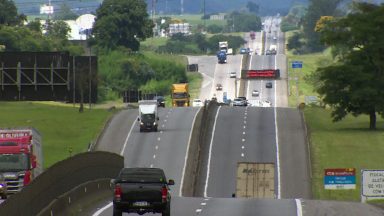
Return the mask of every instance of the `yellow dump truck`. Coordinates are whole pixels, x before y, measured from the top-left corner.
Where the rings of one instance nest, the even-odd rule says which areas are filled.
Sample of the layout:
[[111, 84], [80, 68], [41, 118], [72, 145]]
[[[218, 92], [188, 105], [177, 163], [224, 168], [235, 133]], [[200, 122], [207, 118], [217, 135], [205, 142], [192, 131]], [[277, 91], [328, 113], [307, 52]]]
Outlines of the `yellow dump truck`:
[[175, 107], [186, 107], [190, 106], [190, 99], [188, 83], [181, 83], [177, 84], [172, 84], [172, 106]]
[[266, 163], [244, 162], [239, 162], [237, 165], [237, 170], [236, 193], [236, 197], [243, 198], [275, 198], [274, 175], [274, 167], [275, 169], [274, 163]]

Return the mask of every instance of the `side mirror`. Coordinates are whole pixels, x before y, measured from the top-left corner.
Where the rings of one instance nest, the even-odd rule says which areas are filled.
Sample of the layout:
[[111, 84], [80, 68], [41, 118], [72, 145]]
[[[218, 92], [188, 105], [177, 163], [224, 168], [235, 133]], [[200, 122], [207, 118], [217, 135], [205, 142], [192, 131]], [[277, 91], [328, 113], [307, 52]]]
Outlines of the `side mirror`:
[[168, 184], [169, 185], [174, 185], [175, 183], [173, 179], [169, 179]]
[[32, 169], [35, 168], [36, 168], [37, 164], [36, 156], [34, 155], [32, 155], [32, 159], [31, 163]]

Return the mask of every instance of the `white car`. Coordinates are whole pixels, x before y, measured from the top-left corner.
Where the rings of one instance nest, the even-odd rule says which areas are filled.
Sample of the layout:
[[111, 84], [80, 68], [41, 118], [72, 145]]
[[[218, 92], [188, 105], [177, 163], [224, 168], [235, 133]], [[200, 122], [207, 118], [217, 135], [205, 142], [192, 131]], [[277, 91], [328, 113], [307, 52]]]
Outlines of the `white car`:
[[259, 91], [257, 90], [253, 90], [252, 92], [252, 96], [257, 97], [259, 96]]
[[236, 78], [236, 72], [230, 72], [229, 77], [232, 78]]
[[192, 106], [195, 107], [200, 107], [204, 106], [203, 102], [199, 99], [194, 99], [192, 103]]

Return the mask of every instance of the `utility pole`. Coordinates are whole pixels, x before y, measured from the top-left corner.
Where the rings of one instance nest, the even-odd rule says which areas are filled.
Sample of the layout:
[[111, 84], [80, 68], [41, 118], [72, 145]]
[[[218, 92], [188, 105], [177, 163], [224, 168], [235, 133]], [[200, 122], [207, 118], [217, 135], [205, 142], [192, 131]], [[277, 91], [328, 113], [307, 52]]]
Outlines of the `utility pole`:
[[184, 0], [181, 0], [181, 15], [183, 15], [184, 11]]

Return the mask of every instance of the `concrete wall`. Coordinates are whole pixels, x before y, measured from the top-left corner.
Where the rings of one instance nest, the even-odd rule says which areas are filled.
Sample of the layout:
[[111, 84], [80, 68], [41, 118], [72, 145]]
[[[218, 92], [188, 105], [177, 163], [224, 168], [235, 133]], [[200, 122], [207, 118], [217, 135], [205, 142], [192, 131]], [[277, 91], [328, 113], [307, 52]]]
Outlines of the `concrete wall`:
[[9, 197], [0, 207], [0, 215], [10, 215], [14, 216], [21, 215], [36, 215], [43, 209], [52, 203], [51, 202], [76, 187], [93, 180], [115, 178], [124, 165], [124, 157], [114, 153], [95, 151], [97, 152], [89, 152], [78, 154], [72, 157], [57, 163], [51, 167], [39, 176], [20, 192]]

